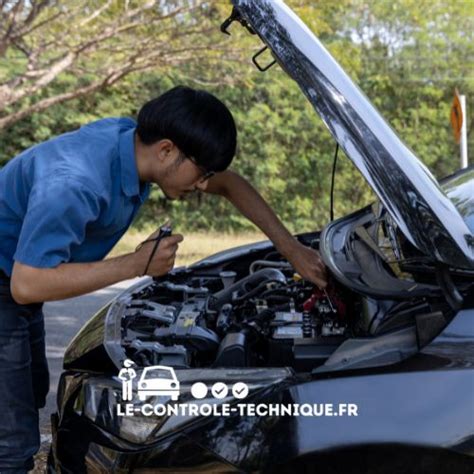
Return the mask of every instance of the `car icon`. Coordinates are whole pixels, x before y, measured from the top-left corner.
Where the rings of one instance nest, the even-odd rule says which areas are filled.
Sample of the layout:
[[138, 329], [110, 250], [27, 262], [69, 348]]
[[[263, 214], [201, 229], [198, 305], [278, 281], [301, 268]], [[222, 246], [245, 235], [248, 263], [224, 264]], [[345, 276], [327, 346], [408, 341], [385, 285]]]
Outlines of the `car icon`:
[[180, 387], [179, 382], [173, 369], [173, 368], [165, 366], [152, 366], [144, 369], [142, 374], [138, 382], [138, 396], [141, 401], [145, 400], [148, 396], [155, 395], [166, 395], [171, 396], [172, 401], [178, 401]]

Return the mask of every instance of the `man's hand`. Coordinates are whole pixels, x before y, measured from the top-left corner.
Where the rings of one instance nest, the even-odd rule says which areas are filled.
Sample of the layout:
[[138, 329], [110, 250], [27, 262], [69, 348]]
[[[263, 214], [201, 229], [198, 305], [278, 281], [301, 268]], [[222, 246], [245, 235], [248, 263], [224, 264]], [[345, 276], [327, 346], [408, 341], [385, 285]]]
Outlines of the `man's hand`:
[[297, 241], [291, 251], [285, 255], [296, 271], [302, 278], [315, 284], [320, 288], [325, 288], [327, 284], [326, 268], [318, 252], [311, 248], [307, 247]]
[[[176, 254], [179, 243], [183, 240], [183, 236], [179, 234], [175, 234], [168, 237], [164, 237], [160, 242], [156, 251], [148, 267], [147, 275], [154, 276], [162, 276], [169, 272], [174, 266]], [[138, 270], [138, 275], [141, 275], [146, 267], [155, 243], [156, 242], [150, 241], [142, 245], [135, 253], [136, 263], [136, 267]], [[156, 238], [159, 233], [158, 229], [145, 240], [150, 240]]]

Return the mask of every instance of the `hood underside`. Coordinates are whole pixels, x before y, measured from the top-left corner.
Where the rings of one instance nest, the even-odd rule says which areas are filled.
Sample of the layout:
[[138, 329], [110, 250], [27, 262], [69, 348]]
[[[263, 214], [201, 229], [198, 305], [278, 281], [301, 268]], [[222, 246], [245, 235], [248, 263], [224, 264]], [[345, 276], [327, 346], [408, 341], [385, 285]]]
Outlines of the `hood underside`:
[[281, 0], [231, 0], [241, 18], [247, 22], [269, 48], [280, 65], [298, 84], [346, 154], [360, 171], [409, 241], [425, 255], [448, 265], [465, 268], [474, 268], [474, 239], [472, 233], [452, 202], [443, 192], [435, 179], [429, 171], [403, 143], [370, 102], [303, 22]]

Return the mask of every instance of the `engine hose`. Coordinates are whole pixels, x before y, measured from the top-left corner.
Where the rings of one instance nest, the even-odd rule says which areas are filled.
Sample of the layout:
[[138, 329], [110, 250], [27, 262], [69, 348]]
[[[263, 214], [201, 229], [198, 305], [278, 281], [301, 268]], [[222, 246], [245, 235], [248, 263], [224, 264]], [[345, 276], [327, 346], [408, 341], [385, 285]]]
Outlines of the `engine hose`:
[[273, 296], [285, 296], [287, 299], [288, 297], [286, 290], [286, 287], [282, 288], [275, 288], [264, 291], [260, 296], [261, 298], [265, 298]]
[[[284, 284], [278, 279], [269, 279], [265, 281], [264, 281], [257, 286], [258, 287], [251, 288], [247, 288], [247, 286], [252, 282], [246, 282], [242, 285], [242, 289], [245, 294], [252, 292], [258, 288], [260, 288], [260, 289], [264, 287], [270, 283], [275, 283]], [[286, 282], [285, 285], [286, 287]]]
[[252, 297], [259, 294], [260, 292], [266, 288], [269, 283], [276, 283], [281, 284], [283, 283], [277, 280], [269, 280], [259, 284], [257, 287], [251, 290], [247, 290], [245, 287], [244, 290], [246, 290], [246, 293], [233, 299], [233, 301], [238, 303], [244, 300]]
[[252, 262], [249, 268], [250, 275], [255, 273], [255, 268], [259, 266], [262, 267], [278, 268], [285, 269], [290, 269], [293, 267], [292, 266], [289, 262], [279, 261], [259, 260], [255, 260], [257, 261]]
[[223, 304], [232, 302], [232, 298], [235, 293], [239, 293], [244, 290], [243, 294], [238, 298], [246, 298], [250, 292], [255, 290], [245, 291], [246, 285], [251, 285], [257, 287], [263, 283], [265, 284], [271, 281], [281, 282], [286, 284], [286, 277], [280, 270], [273, 268], [267, 268], [265, 269], [259, 270], [252, 274], [238, 281], [232, 285], [214, 294], [215, 300], [214, 305], [213, 303], [214, 308], [220, 308]]

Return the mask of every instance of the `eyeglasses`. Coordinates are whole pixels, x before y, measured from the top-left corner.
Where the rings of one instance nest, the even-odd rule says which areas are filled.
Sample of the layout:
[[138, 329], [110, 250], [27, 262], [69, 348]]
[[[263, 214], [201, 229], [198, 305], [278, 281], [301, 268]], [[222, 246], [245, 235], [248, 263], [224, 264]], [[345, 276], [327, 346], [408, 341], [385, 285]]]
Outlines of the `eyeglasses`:
[[183, 154], [186, 158], [192, 162], [200, 171], [201, 172], [201, 176], [199, 180], [200, 183], [203, 183], [216, 174], [214, 173], [216, 172], [207, 170], [196, 162], [195, 158], [191, 156], [187, 156]]

